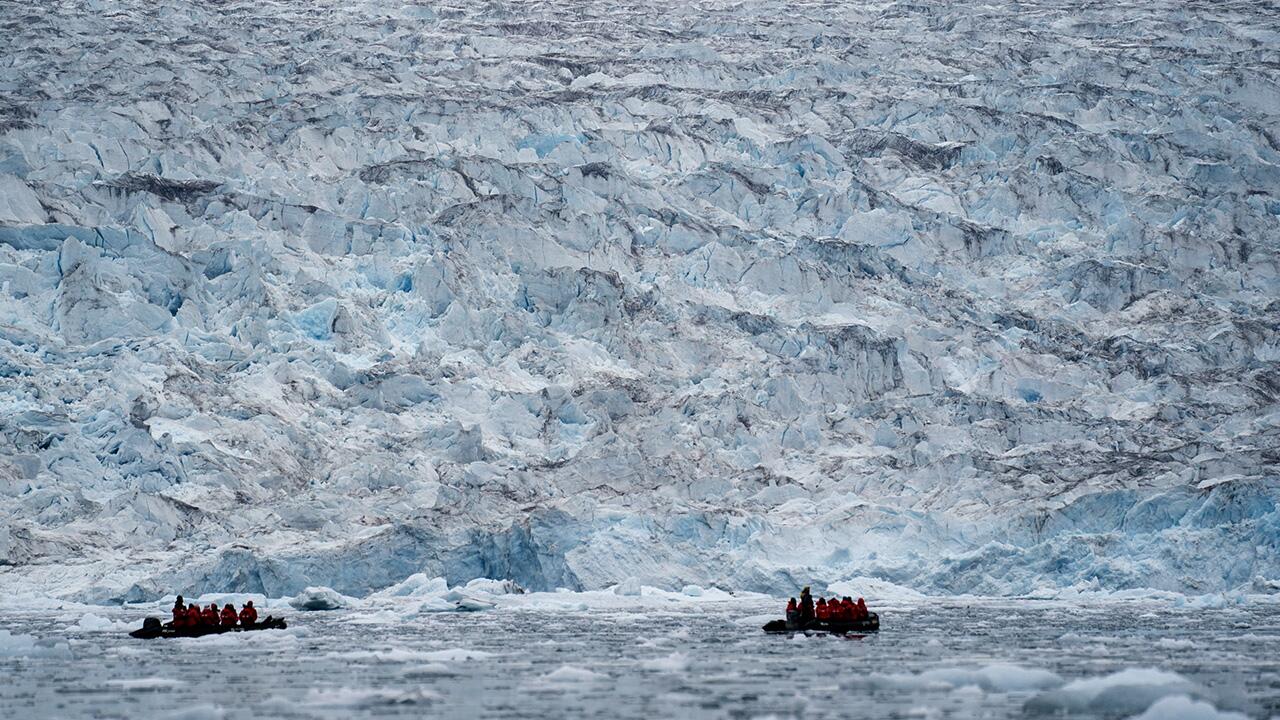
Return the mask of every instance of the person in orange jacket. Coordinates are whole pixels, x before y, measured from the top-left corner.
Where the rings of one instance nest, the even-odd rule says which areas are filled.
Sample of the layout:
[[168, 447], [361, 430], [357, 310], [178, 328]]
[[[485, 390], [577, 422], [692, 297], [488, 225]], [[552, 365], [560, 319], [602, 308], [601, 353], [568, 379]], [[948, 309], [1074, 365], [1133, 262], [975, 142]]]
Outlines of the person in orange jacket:
[[203, 625], [210, 627], [217, 627], [219, 624], [219, 613], [216, 604], [211, 604], [201, 612], [201, 621]]
[[249, 599], [241, 610], [239, 615], [239, 619], [242, 626], [248, 627], [256, 623], [257, 617], [256, 609], [254, 608], [253, 601]]
[[222, 608], [220, 620], [223, 627], [234, 627], [237, 623], [238, 615], [233, 605], [228, 603]]
[[864, 620], [869, 618], [869, 612], [863, 598], [860, 597], [857, 601], [856, 608], [858, 619]]
[[186, 609], [183, 597], [179, 595], [172, 610], [173, 626], [179, 628], [184, 626], [187, 618], [186, 613]]
[[195, 628], [201, 625], [203, 621], [201, 609], [197, 603], [193, 603], [187, 606], [186, 613], [186, 621], [183, 627], [190, 628]]
[[825, 598], [820, 597], [817, 602], [815, 609], [815, 613], [816, 619], [820, 622], [827, 622], [830, 618], [830, 613], [828, 604]]

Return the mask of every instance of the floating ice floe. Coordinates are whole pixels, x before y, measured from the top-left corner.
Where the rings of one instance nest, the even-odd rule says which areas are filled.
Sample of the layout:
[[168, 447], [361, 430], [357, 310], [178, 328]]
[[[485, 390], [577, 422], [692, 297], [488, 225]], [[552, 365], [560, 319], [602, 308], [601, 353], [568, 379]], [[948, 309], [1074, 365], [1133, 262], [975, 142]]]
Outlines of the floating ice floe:
[[1232, 711], [1220, 711], [1211, 704], [1194, 700], [1189, 697], [1180, 695], [1159, 699], [1140, 715], [1136, 716], [1131, 720], [1249, 720], [1245, 714]]
[[1203, 697], [1203, 689], [1177, 673], [1153, 668], [1130, 668], [1104, 676], [1074, 680], [1056, 689], [1048, 690], [1028, 700], [1023, 708], [1034, 714], [1094, 713], [1103, 712], [1110, 714], [1135, 714], [1146, 710], [1159, 699], [1176, 695]]
[[23, 634], [15, 634], [7, 630], [0, 630], [0, 657], [10, 657], [53, 658], [70, 659], [71, 651], [68, 643], [61, 641], [46, 640]]
[[955, 667], [939, 668], [916, 674], [872, 674], [867, 679], [868, 683], [883, 684], [905, 689], [950, 689], [973, 686], [988, 692], [999, 693], [1038, 690], [1057, 687], [1063, 684], [1062, 678], [1055, 673], [1047, 670], [1008, 664], [990, 664], [976, 669]]
[[351, 607], [358, 603], [355, 599], [343, 595], [327, 587], [308, 587], [289, 601], [290, 605], [297, 610], [308, 611], [325, 611]]
[[571, 665], [565, 665], [545, 675], [542, 679], [548, 683], [561, 684], [588, 683], [602, 681], [608, 679], [607, 675]]
[[85, 613], [78, 622], [69, 629], [85, 632], [125, 632], [136, 629], [135, 625], [120, 621], [114, 621], [92, 613]]
[[170, 689], [183, 686], [185, 682], [173, 678], [157, 677], [144, 677], [146, 678], [114, 679], [107, 680], [105, 684], [128, 691], [154, 691]]

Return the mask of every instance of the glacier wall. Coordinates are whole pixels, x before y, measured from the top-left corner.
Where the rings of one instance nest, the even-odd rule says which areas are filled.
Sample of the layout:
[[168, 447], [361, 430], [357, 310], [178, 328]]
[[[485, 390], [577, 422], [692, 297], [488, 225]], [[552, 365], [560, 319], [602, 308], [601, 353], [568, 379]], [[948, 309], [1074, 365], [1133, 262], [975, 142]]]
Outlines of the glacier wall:
[[450, 578], [509, 577], [535, 589], [602, 587], [625, 579], [786, 592], [796, 584], [871, 575], [934, 593], [1020, 594], [1061, 589], [1277, 592], [1280, 574], [1280, 16], [1251, 2], [751, 2], [299, 2], [59, 1], [42, 8], [0, 0], [6, 48], [0, 59], [0, 572], [9, 588], [103, 602], [220, 589], [287, 595], [313, 584], [360, 596], [421, 571]]

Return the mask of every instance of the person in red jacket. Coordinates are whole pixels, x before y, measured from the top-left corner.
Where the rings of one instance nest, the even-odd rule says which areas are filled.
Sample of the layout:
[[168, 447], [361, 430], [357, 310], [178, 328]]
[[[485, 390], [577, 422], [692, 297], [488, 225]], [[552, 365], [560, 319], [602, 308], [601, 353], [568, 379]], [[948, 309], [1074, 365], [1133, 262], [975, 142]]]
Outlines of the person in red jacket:
[[256, 609], [254, 608], [253, 601], [249, 599], [241, 610], [239, 615], [239, 619], [242, 626], [251, 626], [256, 623], [257, 617]]
[[855, 620], [857, 616], [856, 607], [851, 598], [847, 596], [841, 600], [841, 608], [842, 618], [847, 622]]
[[187, 606], [186, 617], [186, 622], [184, 627], [189, 628], [195, 628], [203, 625], [203, 618], [201, 610], [198, 604], [194, 603]]
[[820, 597], [817, 602], [815, 609], [815, 613], [816, 619], [820, 622], [827, 622], [830, 618], [829, 606], [824, 598]]
[[219, 613], [216, 604], [211, 604], [202, 611], [201, 616], [202, 625], [209, 627], [217, 627], [219, 624]]
[[863, 598], [860, 597], [857, 601], [856, 605], [857, 617], [861, 620], [869, 619], [869, 612]]
[[234, 627], [237, 623], [238, 615], [233, 605], [228, 603], [222, 608], [220, 620], [223, 627]]
[[183, 597], [179, 595], [172, 610], [173, 626], [179, 628], [184, 626], [186, 622], [186, 609]]

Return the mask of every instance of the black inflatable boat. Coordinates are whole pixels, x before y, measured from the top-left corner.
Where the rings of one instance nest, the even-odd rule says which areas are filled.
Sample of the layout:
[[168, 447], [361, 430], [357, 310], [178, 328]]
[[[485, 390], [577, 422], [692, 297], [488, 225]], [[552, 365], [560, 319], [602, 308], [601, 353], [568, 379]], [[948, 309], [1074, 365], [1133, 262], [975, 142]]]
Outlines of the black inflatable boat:
[[823, 634], [843, 635], [875, 632], [879, 631], [879, 619], [877, 613], [871, 612], [866, 619], [850, 621], [822, 621], [814, 620], [806, 624], [790, 624], [782, 619], [771, 621], [763, 626], [764, 632], [772, 634], [788, 634], [803, 633], [808, 635]]
[[238, 625], [231, 627], [217, 627], [201, 626], [192, 628], [184, 627], [180, 628], [174, 627], [172, 623], [163, 623], [157, 618], [151, 617], [144, 620], [143, 628], [130, 632], [131, 637], [142, 639], [169, 638], [192, 638], [234, 632], [245, 632], [276, 629], [286, 629], [287, 625], [284, 619], [269, 616], [262, 621], [249, 625]]

